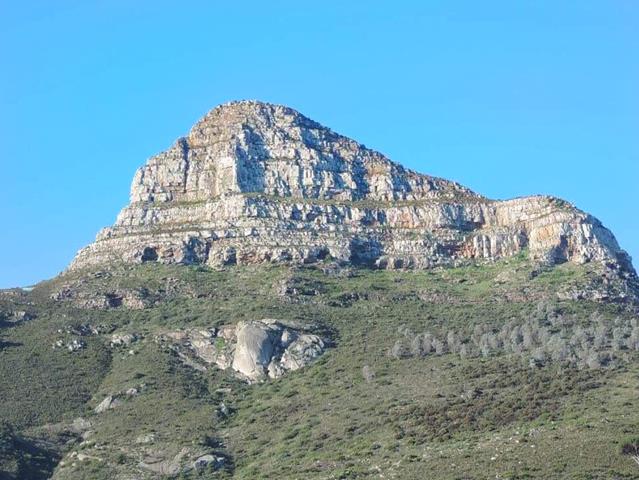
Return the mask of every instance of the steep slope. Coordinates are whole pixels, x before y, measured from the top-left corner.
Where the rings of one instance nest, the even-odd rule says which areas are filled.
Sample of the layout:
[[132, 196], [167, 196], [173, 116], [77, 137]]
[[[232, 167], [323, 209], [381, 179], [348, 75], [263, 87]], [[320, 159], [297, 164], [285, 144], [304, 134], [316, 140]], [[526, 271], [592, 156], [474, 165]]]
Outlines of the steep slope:
[[115, 225], [102, 231], [93, 244], [80, 251], [70, 267], [74, 269], [117, 262], [134, 263], [148, 262], [219, 265], [273, 262], [309, 263], [331, 257], [342, 263], [363, 264], [380, 268], [426, 268], [438, 265], [453, 265], [471, 259], [494, 259], [512, 256], [527, 248], [533, 258], [549, 263], [598, 261], [623, 275], [635, 276], [628, 256], [598, 220], [558, 199], [540, 196], [493, 202], [455, 183], [410, 171], [352, 140], [339, 135], [287, 107], [251, 101], [224, 104], [212, 110], [168, 150], [150, 159], [136, 174], [131, 189], [131, 202], [119, 215]]

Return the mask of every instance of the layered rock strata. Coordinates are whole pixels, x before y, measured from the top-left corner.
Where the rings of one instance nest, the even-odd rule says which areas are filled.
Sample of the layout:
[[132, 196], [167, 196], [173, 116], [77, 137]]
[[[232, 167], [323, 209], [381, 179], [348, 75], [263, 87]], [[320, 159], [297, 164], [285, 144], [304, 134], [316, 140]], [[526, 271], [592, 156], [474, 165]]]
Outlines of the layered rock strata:
[[337, 134], [287, 107], [251, 101], [224, 104], [212, 110], [168, 150], [154, 157], [136, 172], [131, 189], [131, 203], [120, 212], [114, 226], [101, 230], [95, 242], [79, 252], [69, 268], [76, 269], [117, 262], [134, 263], [152, 262], [213, 265], [252, 264], [268, 262], [310, 263], [330, 258], [340, 262], [382, 268], [427, 268], [440, 265], [453, 265], [467, 260], [494, 259], [511, 256], [527, 250], [532, 258], [552, 264], [568, 261], [579, 263], [597, 261], [624, 275], [635, 276], [629, 257], [619, 246], [611, 232], [596, 219], [562, 200], [541, 195], [504, 201], [489, 200], [456, 183], [410, 171], [354, 141]]

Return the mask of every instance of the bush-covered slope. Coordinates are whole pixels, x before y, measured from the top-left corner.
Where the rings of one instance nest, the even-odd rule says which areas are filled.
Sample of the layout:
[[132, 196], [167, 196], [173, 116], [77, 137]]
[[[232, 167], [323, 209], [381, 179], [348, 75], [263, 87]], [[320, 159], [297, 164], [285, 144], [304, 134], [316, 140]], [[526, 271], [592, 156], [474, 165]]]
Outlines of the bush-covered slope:
[[[639, 337], [636, 308], [626, 285], [605, 277], [594, 265], [564, 264], [548, 270], [532, 264], [523, 256], [492, 264], [426, 271], [380, 271], [339, 268], [329, 263], [306, 267], [234, 267], [218, 271], [197, 267], [150, 265], [113, 267], [109, 270], [72, 272], [39, 285], [31, 292], [14, 290], [1, 293], [0, 368], [1, 478], [113, 479], [154, 478], [477, 478], [639, 478], [639, 466], [621, 448], [630, 438], [638, 435]], [[190, 361], [188, 343], [175, 344], [173, 332], [210, 329], [265, 317], [301, 322], [326, 339], [328, 350], [314, 363], [276, 379], [250, 385], [227, 370]]]

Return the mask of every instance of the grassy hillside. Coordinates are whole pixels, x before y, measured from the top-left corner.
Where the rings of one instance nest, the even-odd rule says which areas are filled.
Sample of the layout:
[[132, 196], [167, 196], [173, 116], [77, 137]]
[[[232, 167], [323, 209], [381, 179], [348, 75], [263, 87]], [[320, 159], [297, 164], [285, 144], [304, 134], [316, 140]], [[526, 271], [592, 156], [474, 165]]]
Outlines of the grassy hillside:
[[[619, 301], [627, 287], [613, 279], [606, 279], [595, 266], [566, 264], [550, 269], [539, 268], [522, 256], [494, 264], [427, 271], [381, 271], [341, 269], [329, 264], [301, 268], [275, 267], [236, 267], [221, 271], [193, 267], [149, 265], [67, 274], [39, 285], [32, 292], [12, 291], [0, 295], [0, 420], [0, 478], [114, 479], [149, 478], [399, 478], [481, 479], [486, 478], [639, 478], [639, 467], [622, 448], [638, 435], [639, 343], [636, 306]], [[211, 328], [264, 317], [304, 322], [326, 339], [330, 349], [314, 364], [276, 380], [250, 385], [214, 366], [201, 371], [189, 365], [166, 339], [167, 333], [188, 328]], [[171, 473], [171, 464], [206, 453], [217, 457], [217, 465]], [[130, 333], [137, 337], [129, 346], [110, 346], [111, 335]], [[118, 399], [117, 406], [96, 414], [94, 410], [108, 395]]]

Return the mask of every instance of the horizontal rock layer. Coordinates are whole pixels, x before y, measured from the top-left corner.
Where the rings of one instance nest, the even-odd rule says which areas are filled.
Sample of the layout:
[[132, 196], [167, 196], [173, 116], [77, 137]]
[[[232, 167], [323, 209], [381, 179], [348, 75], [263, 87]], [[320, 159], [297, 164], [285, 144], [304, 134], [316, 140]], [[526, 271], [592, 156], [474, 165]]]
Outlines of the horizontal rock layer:
[[74, 269], [116, 262], [136, 263], [149, 262], [220, 265], [272, 262], [310, 263], [330, 257], [341, 262], [383, 268], [422, 268], [455, 264], [466, 259], [494, 259], [515, 255], [526, 249], [532, 257], [549, 263], [599, 261], [623, 274], [635, 275], [628, 255], [620, 249], [614, 237], [597, 219], [556, 198], [540, 196], [493, 202], [458, 184], [410, 171], [352, 140], [336, 134], [287, 107], [254, 102], [237, 102], [217, 107], [196, 124], [187, 137], [179, 139], [171, 149], [150, 159], [135, 175], [131, 191], [131, 202], [119, 215], [115, 225], [101, 231], [95, 242], [79, 252], [69, 268]]

